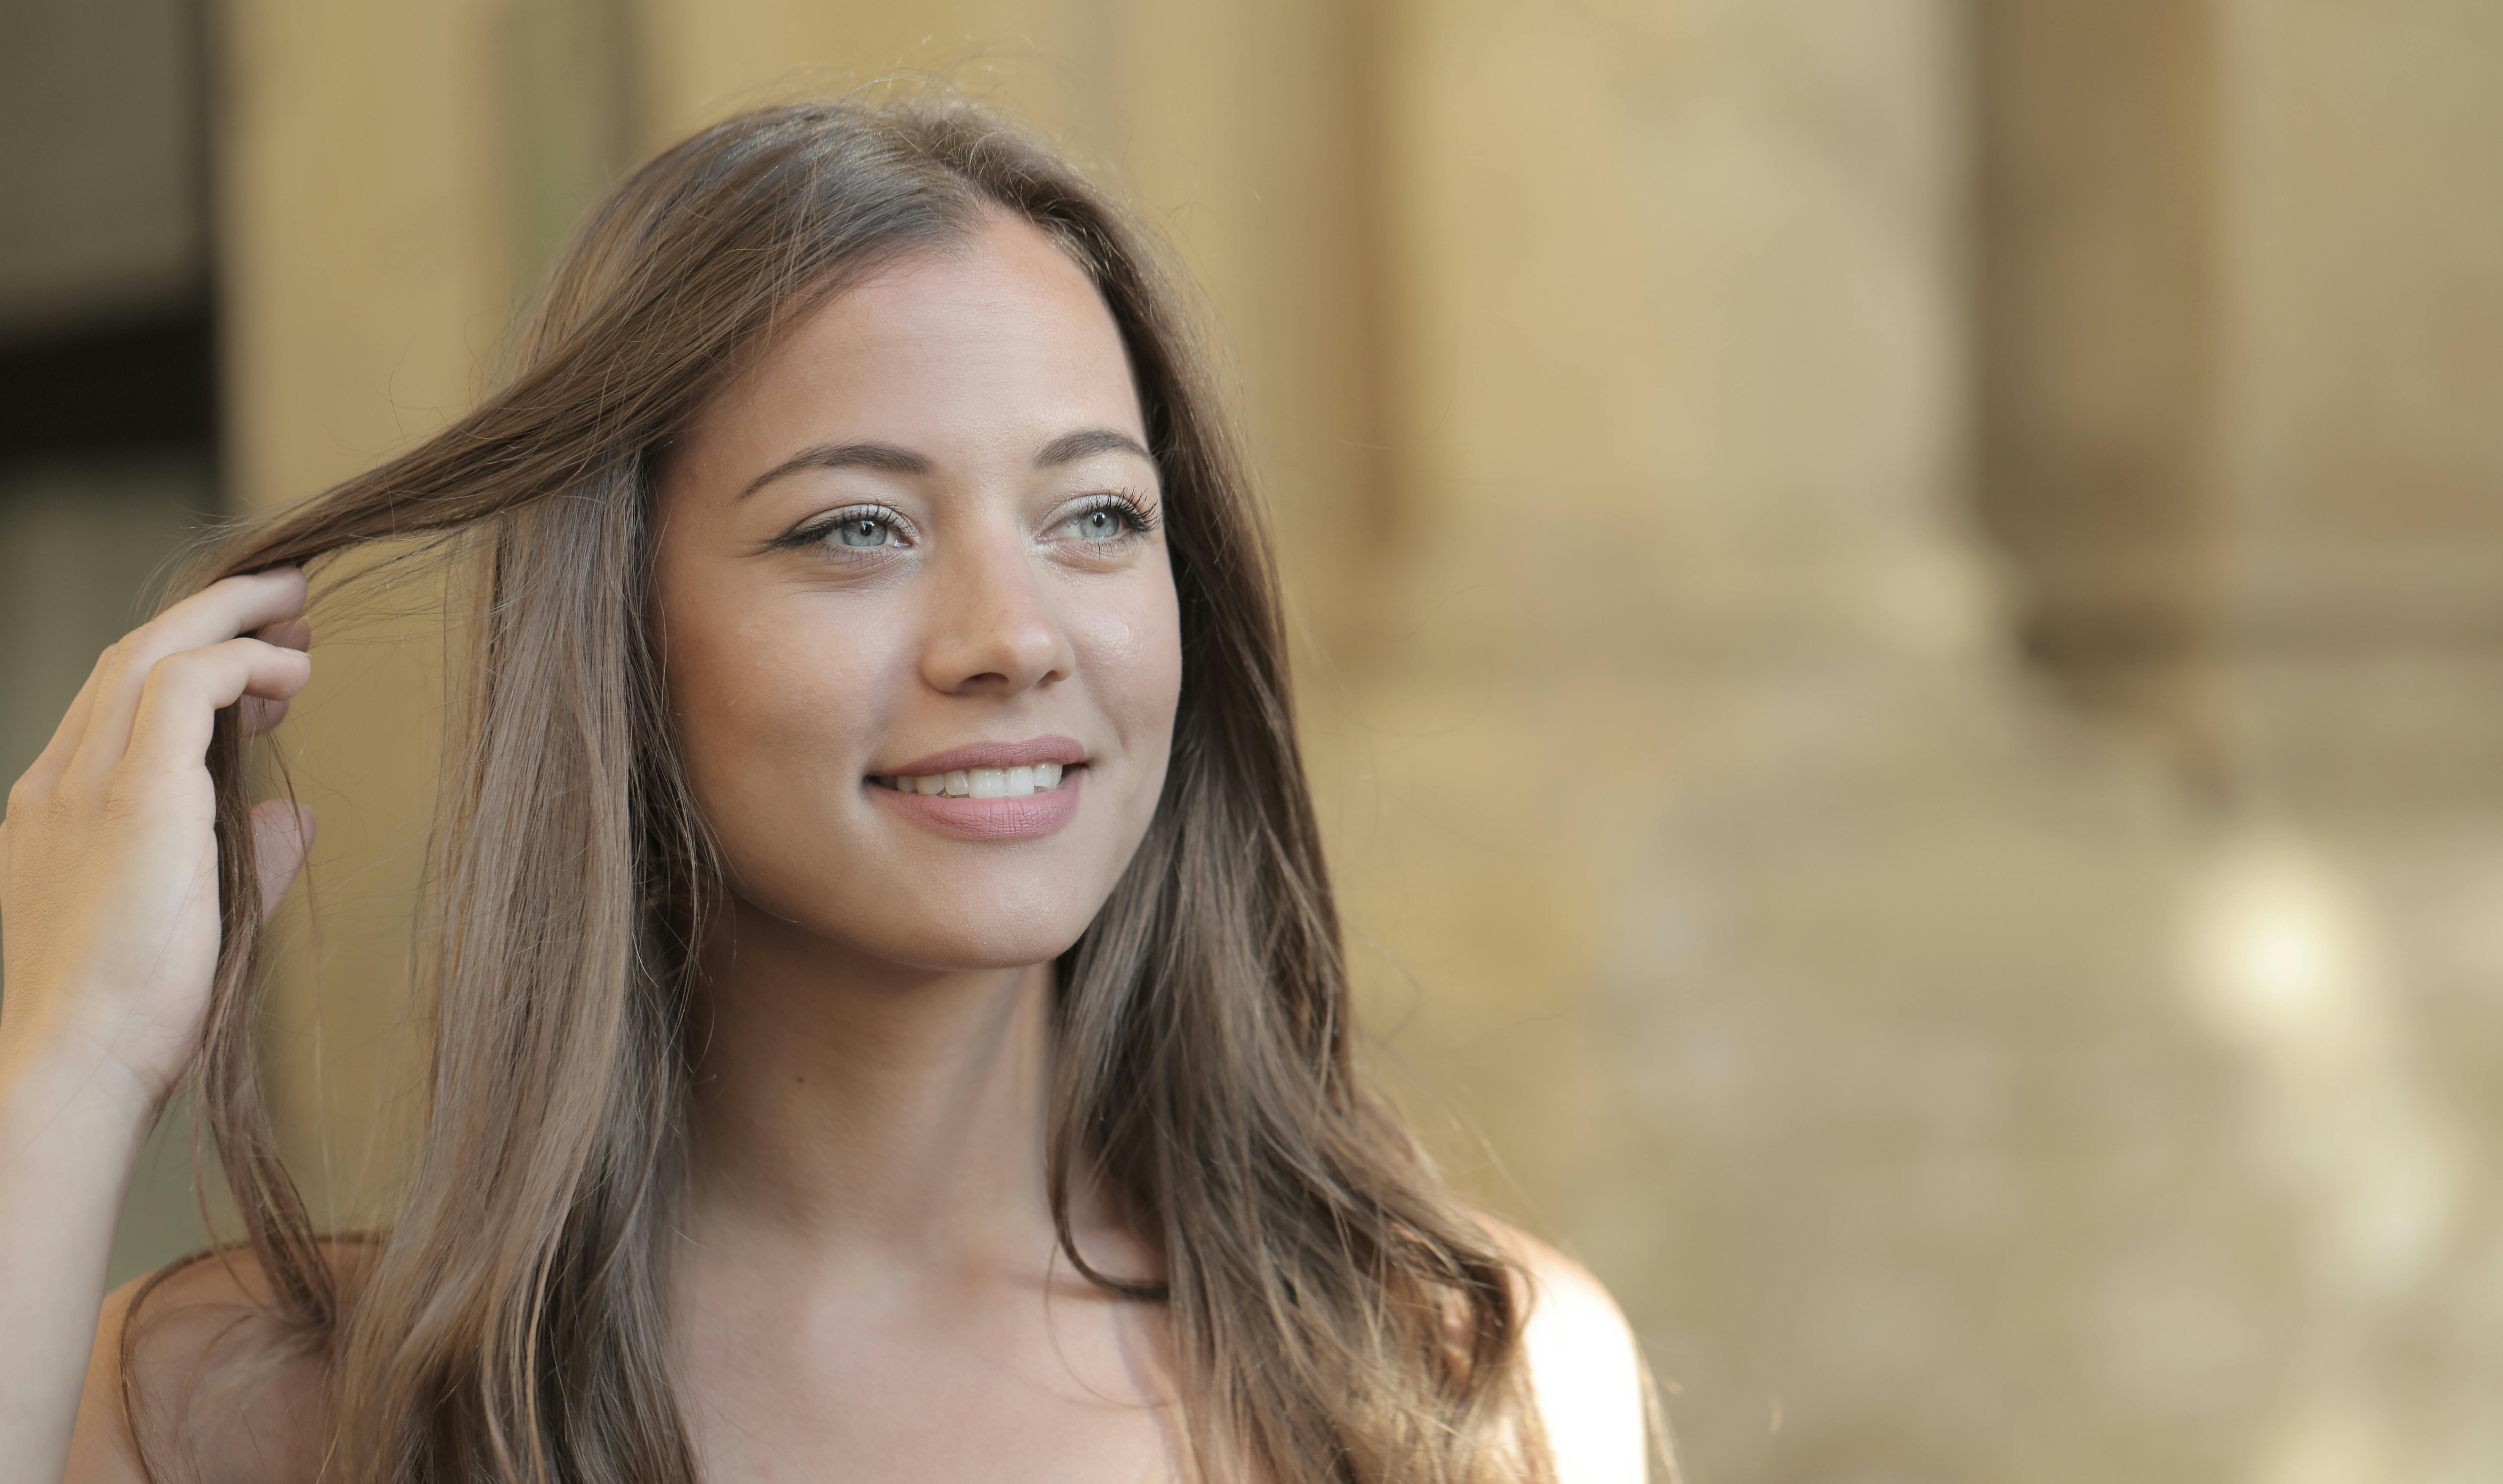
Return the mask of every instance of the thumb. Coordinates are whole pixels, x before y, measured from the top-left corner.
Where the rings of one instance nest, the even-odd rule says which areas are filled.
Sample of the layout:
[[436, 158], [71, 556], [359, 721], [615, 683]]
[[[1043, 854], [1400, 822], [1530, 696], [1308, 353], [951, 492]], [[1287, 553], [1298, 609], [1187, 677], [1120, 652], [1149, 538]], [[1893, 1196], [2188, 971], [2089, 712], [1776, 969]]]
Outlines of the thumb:
[[268, 800], [255, 806], [252, 817], [264, 920], [273, 913], [300, 868], [316, 833], [314, 811], [308, 806], [282, 800]]

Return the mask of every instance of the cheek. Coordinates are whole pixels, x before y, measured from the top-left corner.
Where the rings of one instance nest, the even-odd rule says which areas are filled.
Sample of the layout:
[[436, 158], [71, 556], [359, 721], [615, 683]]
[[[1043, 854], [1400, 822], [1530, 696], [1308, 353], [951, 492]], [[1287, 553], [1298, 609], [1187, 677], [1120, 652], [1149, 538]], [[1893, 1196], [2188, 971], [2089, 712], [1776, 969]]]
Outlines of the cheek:
[[1159, 743], [1170, 735], [1182, 681], [1182, 652], [1178, 606], [1169, 579], [1142, 587], [1128, 601], [1100, 609], [1083, 630], [1074, 635], [1082, 670], [1094, 676], [1093, 691], [1131, 748]]
[[711, 612], [673, 627], [669, 646], [670, 696], [691, 789], [727, 848], [739, 855], [737, 837], [792, 822], [793, 806], [858, 784], [854, 764], [876, 734], [894, 688], [888, 683], [889, 656], [873, 633], [821, 634], [762, 613]]

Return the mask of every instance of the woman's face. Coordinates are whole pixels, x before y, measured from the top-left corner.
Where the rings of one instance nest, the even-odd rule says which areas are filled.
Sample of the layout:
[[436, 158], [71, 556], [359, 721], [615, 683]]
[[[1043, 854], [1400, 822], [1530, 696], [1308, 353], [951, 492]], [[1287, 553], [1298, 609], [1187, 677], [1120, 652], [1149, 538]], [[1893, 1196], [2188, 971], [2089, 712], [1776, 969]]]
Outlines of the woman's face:
[[812, 936], [888, 961], [931, 968], [1005, 967], [1048, 960], [1076, 941], [1136, 850], [1161, 791], [1182, 673], [1177, 602], [1160, 523], [1160, 489], [1124, 345], [1102, 299], [1073, 261], [1028, 223], [996, 216], [958, 250], [911, 255], [822, 307], [768, 351], [700, 413], [661, 468], [656, 597], [671, 701], [690, 781], [741, 902]]

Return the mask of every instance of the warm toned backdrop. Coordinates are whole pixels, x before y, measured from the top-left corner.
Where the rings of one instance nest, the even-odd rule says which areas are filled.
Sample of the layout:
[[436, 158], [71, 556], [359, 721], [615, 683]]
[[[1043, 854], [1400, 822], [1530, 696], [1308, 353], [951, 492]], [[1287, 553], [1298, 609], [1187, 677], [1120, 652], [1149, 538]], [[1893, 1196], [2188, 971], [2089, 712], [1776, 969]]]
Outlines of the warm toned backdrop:
[[[228, 0], [208, 32], [226, 500], [254, 510], [300, 497], [440, 425], [489, 378], [508, 315], [576, 213], [638, 154], [745, 104], [920, 69], [1004, 102], [1105, 170], [1182, 249], [1232, 339], [1302, 631], [1302, 700], [1368, 1011], [1436, 1148], [1478, 1198], [1576, 1250], [1618, 1293], [1650, 1348], [1692, 1476], [1704, 1484], [2033, 1480], [2379, 1484], [2503, 1476], [2503, 11], [2481, 0]], [[307, 1180], [343, 1220], [383, 1209], [411, 1074], [401, 995], [437, 690], [424, 625], [372, 620], [339, 634], [297, 722], [299, 781], [324, 813], [320, 928], [287, 962], [282, 1103]], [[105, 497], [12, 474], [5, 556], [31, 573], [49, 520]], [[133, 1199], [149, 1242], [179, 1243], [179, 1171], [167, 1164]], [[9, 702], [33, 717], [59, 681], [24, 668]]]

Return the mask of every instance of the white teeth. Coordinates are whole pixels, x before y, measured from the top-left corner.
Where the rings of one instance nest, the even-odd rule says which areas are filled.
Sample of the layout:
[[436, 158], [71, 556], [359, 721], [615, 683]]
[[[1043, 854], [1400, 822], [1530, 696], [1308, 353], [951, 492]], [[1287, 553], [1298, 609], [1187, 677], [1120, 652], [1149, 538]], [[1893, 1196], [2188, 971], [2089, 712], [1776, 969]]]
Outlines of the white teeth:
[[879, 775], [872, 781], [900, 793], [930, 796], [976, 797], [980, 798], [1024, 797], [1059, 788], [1065, 775], [1065, 765], [1057, 763], [1043, 763], [1027, 766], [959, 770], [929, 776]]

